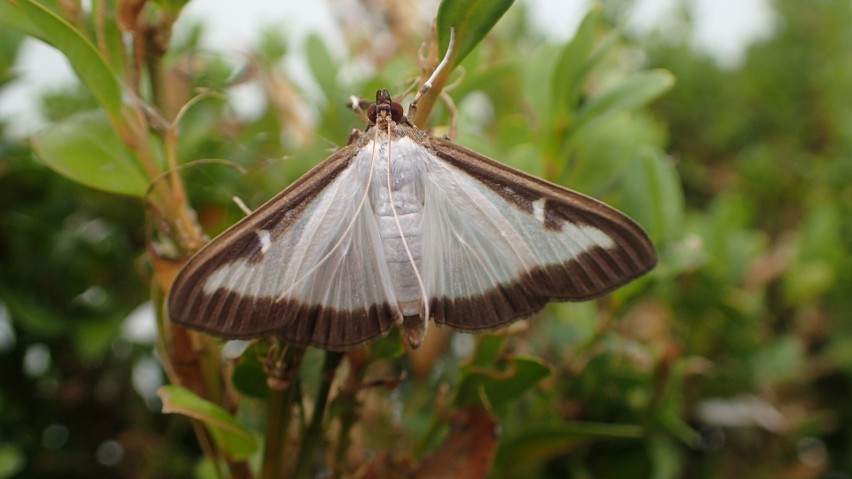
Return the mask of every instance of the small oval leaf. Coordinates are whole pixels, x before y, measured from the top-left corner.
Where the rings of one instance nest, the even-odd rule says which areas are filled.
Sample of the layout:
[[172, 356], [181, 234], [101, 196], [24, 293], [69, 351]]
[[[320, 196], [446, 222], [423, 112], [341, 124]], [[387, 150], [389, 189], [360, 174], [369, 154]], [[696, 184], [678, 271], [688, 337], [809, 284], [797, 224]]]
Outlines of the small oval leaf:
[[495, 470], [500, 470], [505, 477], [528, 477], [529, 471], [556, 456], [563, 455], [579, 446], [599, 439], [641, 439], [644, 431], [639, 425], [586, 422], [552, 422], [527, 425], [516, 435], [501, 442], [495, 461]]
[[11, 4], [17, 11], [13, 13], [16, 18], [27, 18], [19, 25], [9, 25], [14, 28], [18, 28], [24, 33], [33, 35], [54, 47], [64, 54], [82, 81], [91, 91], [94, 96], [113, 119], [117, 121], [121, 120], [122, 100], [121, 88], [114, 73], [94, 45], [69, 23], [44, 6], [32, 0], [20, 0]]
[[521, 395], [545, 377], [550, 374], [550, 369], [540, 359], [532, 357], [515, 357], [510, 360], [509, 367], [503, 370], [477, 367], [467, 368], [461, 380], [455, 400], [455, 406], [460, 407], [485, 404], [485, 402], [493, 408], [498, 409]]
[[51, 169], [79, 183], [108, 192], [143, 197], [146, 191], [148, 182], [135, 157], [125, 146], [115, 132], [103, 111], [98, 110], [75, 114], [33, 136], [33, 145], [37, 154]]
[[551, 96], [553, 104], [557, 107], [556, 113], [562, 117], [573, 105], [579, 90], [585, 79], [584, 70], [584, 65], [595, 44], [596, 35], [600, 17], [600, 6], [590, 9], [588, 14], [584, 18], [573, 38], [561, 49], [551, 80]]
[[456, 54], [454, 56], [453, 66], [459, 64], [488, 33], [513, 3], [515, 0], [444, 0], [440, 5], [437, 16], [437, 23], [440, 52], [445, 52], [449, 41], [450, 28], [455, 27]]
[[574, 135], [585, 126], [594, 122], [599, 121], [612, 115], [644, 106], [661, 95], [674, 85], [674, 76], [666, 70], [653, 70], [636, 74], [600, 95], [593, 98], [578, 112], [576, 119], [569, 134]]
[[661, 151], [647, 148], [640, 152], [626, 168], [625, 176], [630, 181], [625, 181], [622, 188], [623, 201], [621, 203], [630, 215], [646, 228], [651, 236], [658, 242], [672, 241], [678, 236], [683, 219], [684, 205], [685, 201], [679, 176], [668, 158]]
[[305, 51], [310, 69], [313, 76], [324, 92], [332, 92], [338, 89], [337, 81], [340, 62], [334, 59], [326, 44], [320, 36], [315, 34], [310, 34], [306, 40], [305, 47]]
[[256, 354], [242, 354], [234, 367], [233, 373], [231, 377], [233, 387], [242, 394], [262, 399], [266, 399], [269, 395], [268, 376]]
[[0, 478], [7, 478], [14, 477], [17, 473], [23, 469], [26, 463], [26, 456], [22, 447], [16, 444], [3, 442], [5, 443], [0, 443]]
[[219, 406], [203, 398], [186, 388], [174, 385], [168, 385], [160, 388], [157, 392], [163, 403], [162, 412], [181, 414], [200, 421], [208, 428], [217, 444], [226, 455], [237, 460], [246, 459], [256, 452], [258, 448], [258, 442], [250, 432], [238, 424], [228, 412]]

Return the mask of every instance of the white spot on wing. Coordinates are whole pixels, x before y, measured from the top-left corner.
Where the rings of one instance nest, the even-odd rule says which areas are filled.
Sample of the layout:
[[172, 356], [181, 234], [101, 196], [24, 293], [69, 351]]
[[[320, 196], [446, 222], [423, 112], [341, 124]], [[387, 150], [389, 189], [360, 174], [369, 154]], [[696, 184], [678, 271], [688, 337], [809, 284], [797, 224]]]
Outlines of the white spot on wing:
[[545, 209], [546, 199], [542, 198], [533, 202], [532, 203], [534, 217], [540, 222], [543, 223], [545, 222]]
[[603, 231], [590, 225], [582, 225], [566, 224], [564, 227], [564, 235], [571, 238], [576, 246], [576, 250], [570, 259], [576, 258], [581, 253], [592, 249], [596, 247], [607, 249], [611, 249], [617, 246], [617, 243], [608, 235]]
[[256, 233], [260, 242], [261, 248], [261, 252], [265, 254], [271, 246], [271, 235], [269, 231], [265, 230], [257, 230]]

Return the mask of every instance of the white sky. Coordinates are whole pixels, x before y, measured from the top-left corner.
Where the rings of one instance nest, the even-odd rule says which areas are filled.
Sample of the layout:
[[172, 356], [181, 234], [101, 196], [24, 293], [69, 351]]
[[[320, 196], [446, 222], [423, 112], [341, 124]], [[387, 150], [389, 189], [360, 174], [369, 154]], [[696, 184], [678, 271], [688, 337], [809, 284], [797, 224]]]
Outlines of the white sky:
[[[308, 33], [316, 31], [325, 37], [333, 51], [343, 51], [342, 39], [336, 31], [332, 12], [326, 1], [283, 1], [271, 2], [256, 0], [196, 0], [189, 4], [176, 28], [176, 35], [191, 21], [202, 19], [206, 25], [205, 45], [213, 49], [235, 53], [248, 50], [264, 27], [278, 24], [296, 47]], [[691, 40], [695, 48], [708, 52], [724, 66], [734, 67], [739, 63], [748, 44], [771, 34], [775, 18], [768, 0], [636, 0], [637, 5], [629, 24], [630, 28], [642, 32], [682, 28], [672, 13], [681, 2], [686, 2], [695, 21]], [[73, 79], [74, 75], [64, 58], [55, 49], [31, 40], [24, 43], [16, 65], [19, 79], [0, 93], [0, 117], [10, 120], [9, 134], [18, 137], [28, 136], [44, 124], [32, 106], [42, 91], [60, 87]], [[555, 40], [565, 40], [571, 37], [591, 0], [522, 0], [528, 7], [530, 18], [544, 34]], [[303, 59], [291, 58], [285, 66], [296, 77], [307, 74]], [[424, 1], [426, 11], [435, 11], [436, 0]], [[250, 91], [244, 102], [250, 102]], [[336, 0], [338, 6], [346, 0]]]

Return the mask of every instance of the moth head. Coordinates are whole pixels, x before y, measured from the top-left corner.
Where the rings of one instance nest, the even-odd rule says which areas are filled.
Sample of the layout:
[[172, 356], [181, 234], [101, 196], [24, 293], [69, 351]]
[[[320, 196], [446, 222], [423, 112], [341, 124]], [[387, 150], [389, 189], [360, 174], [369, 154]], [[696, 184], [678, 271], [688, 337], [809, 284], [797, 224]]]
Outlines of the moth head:
[[404, 111], [401, 104], [393, 101], [387, 89], [377, 90], [376, 98], [376, 102], [370, 106], [367, 113], [369, 121], [374, 125], [381, 121], [391, 121], [398, 123], [402, 121], [404, 116]]

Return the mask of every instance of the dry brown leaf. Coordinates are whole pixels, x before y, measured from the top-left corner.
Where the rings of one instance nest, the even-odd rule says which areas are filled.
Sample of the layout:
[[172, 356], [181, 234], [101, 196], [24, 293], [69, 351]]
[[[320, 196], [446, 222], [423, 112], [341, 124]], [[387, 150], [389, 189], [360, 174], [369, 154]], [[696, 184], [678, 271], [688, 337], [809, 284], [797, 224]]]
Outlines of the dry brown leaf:
[[422, 460], [412, 477], [416, 479], [473, 479], [486, 477], [493, 461], [498, 442], [497, 424], [494, 418], [482, 407], [474, 406], [453, 411], [450, 421], [450, 433], [441, 447], [436, 451]]

